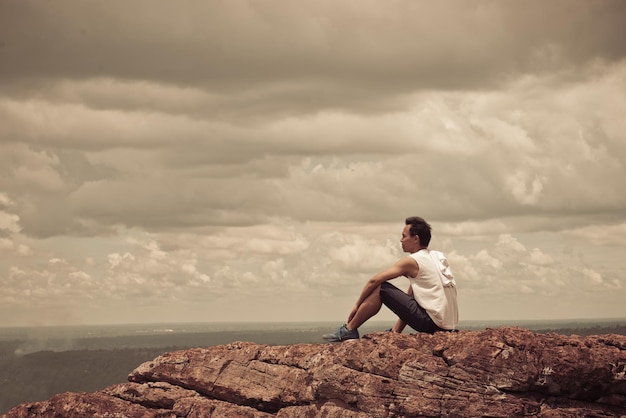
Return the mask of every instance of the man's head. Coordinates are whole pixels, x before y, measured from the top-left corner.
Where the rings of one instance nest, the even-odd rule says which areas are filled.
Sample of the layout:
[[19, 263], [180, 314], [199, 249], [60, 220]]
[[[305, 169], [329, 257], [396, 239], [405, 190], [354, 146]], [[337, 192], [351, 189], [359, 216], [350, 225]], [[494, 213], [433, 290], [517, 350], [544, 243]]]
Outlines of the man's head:
[[413, 252], [419, 250], [419, 249], [428, 247], [431, 239], [431, 227], [422, 217], [408, 217], [405, 221], [405, 227], [403, 231], [403, 237], [402, 241], [403, 249], [408, 252]]

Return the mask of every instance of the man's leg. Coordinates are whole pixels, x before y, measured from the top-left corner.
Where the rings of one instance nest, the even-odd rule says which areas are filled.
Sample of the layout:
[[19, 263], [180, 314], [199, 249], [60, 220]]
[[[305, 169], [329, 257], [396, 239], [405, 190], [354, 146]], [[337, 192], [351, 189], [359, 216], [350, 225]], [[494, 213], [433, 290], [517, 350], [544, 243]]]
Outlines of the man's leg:
[[369, 319], [375, 315], [380, 311], [382, 304], [380, 293], [380, 286], [372, 292], [363, 302], [359, 307], [355, 315], [346, 326], [348, 330], [352, 331], [358, 328]]
[[342, 325], [338, 330], [333, 333], [323, 335], [322, 337], [327, 340], [334, 342], [344, 341], [350, 339], [358, 339], [359, 337], [358, 328], [370, 318], [378, 313], [382, 305], [380, 294], [380, 285], [362, 302], [357, 311], [347, 324]]
[[396, 287], [386, 282], [381, 285], [380, 294], [381, 302], [397, 315], [400, 319], [416, 331], [421, 332], [434, 333], [438, 328], [434, 323], [428, 314], [417, 302], [414, 298]]

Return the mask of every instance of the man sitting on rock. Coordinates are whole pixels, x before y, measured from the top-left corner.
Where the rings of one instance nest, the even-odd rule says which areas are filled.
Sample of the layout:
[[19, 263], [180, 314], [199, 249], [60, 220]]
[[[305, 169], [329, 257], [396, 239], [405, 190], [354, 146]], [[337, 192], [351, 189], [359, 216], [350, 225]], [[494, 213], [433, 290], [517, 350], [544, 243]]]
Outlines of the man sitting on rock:
[[[445, 256], [440, 252], [427, 249], [431, 239], [431, 227], [422, 217], [410, 217], [405, 220], [401, 241], [402, 249], [409, 254], [385, 270], [373, 276], [365, 285], [345, 324], [332, 334], [325, 334], [322, 338], [335, 342], [359, 338], [358, 328], [369, 319], [378, 313], [383, 303], [399, 317], [391, 331], [401, 333], [407, 324], [416, 331], [430, 333], [454, 330], [458, 322], [458, 313], [456, 285]], [[387, 281], [403, 276], [409, 278], [410, 284], [407, 294]]]

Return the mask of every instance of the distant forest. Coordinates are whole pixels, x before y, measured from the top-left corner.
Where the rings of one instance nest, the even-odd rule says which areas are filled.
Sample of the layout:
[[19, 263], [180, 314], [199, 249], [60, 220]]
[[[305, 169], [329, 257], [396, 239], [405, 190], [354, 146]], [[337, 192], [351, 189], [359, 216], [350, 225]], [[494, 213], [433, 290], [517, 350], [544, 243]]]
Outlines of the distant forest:
[[585, 336], [605, 334], [613, 334], [626, 335], [626, 325], [617, 325], [601, 326], [595, 325], [597, 326], [585, 327], [564, 328], [552, 329], [541, 329], [533, 330], [534, 332], [543, 334], [550, 333], [556, 333], [566, 335], [574, 335]]

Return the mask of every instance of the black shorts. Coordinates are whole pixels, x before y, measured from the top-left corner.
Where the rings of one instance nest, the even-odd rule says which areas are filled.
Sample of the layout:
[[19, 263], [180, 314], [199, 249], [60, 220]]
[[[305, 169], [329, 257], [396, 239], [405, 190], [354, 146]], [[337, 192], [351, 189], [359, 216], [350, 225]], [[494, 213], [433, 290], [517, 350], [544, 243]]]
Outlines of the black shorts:
[[380, 288], [380, 295], [382, 303], [386, 306], [400, 318], [404, 322], [416, 331], [420, 332], [433, 333], [437, 331], [446, 331], [437, 326], [433, 321], [424, 308], [421, 307], [414, 298], [396, 287], [390, 283], [384, 282]]

